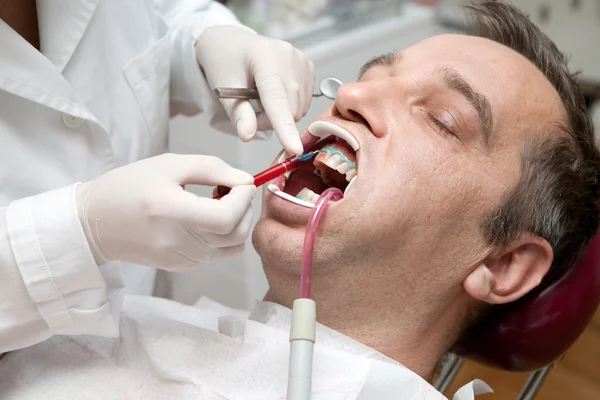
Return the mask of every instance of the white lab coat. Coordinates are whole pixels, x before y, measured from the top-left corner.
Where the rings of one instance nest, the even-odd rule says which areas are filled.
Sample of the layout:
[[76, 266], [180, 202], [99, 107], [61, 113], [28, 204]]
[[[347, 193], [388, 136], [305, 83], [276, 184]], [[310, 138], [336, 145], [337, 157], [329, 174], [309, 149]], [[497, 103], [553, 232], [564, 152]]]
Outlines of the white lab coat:
[[[209, 0], [39, 0], [37, 4], [41, 46], [41, 54], [0, 19], [0, 242], [0, 353], [34, 344], [55, 334], [116, 336], [124, 288], [121, 264], [116, 262], [97, 267], [78, 221], [74, 199], [74, 183], [94, 178], [113, 168], [164, 152], [167, 148], [169, 109], [190, 114], [205, 111], [216, 119], [223, 117], [223, 112], [212, 99], [194, 54], [195, 39], [210, 25], [239, 25], [233, 14], [222, 5]], [[129, 266], [125, 270], [130, 292], [150, 294], [154, 271], [144, 267]]]

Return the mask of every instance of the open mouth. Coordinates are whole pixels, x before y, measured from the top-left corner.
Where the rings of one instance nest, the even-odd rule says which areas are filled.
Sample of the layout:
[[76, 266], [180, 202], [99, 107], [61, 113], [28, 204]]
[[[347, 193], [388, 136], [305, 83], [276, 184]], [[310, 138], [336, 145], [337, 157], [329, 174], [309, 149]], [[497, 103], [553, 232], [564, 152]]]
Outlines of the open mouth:
[[[268, 189], [275, 195], [298, 205], [312, 208], [322, 192], [331, 187], [335, 187], [343, 191], [345, 197], [357, 177], [358, 169], [357, 155], [356, 153], [359, 148], [358, 141], [346, 131], [337, 125], [324, 121], [316, 121], [307, 128], [312, 135], [322, 138], [314, 146], [306, 151], [319, 151], [319, 153], [313, 160], [305, 162], [301, 167], [287, 174], [281, 179], [269, 184]], [[290, 155], [283, 152], [278, 161], [282, 161]]]

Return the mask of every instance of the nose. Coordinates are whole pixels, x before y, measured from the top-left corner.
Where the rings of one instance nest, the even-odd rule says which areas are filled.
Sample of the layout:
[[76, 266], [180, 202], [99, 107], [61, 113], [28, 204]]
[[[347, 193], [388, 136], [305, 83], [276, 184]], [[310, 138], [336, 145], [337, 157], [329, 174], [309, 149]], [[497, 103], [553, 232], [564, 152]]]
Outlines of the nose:
[[332, 110], [332, 115], [354, 122], [365, 125], [374, 135], [380, 137], [385, 136], [387, 131], [386, 126], [385, 109], [383, 106], [381, 97], [386, 92], [375, 82], [355, 82], [344, 84], [338, 89]]

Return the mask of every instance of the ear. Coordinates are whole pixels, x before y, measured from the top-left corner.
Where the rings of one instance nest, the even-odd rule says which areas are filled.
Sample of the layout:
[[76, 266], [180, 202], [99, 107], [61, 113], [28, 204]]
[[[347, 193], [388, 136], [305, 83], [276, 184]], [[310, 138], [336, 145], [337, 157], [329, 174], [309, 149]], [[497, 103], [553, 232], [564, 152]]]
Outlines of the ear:
[[553, 258], [553, 250], [546, 240], [527, 234], [522, 236], [510, 246], [502, 250], [499, 255], [489, 256], [469, 274], [463, 283], [466, 292], [476, 299], [492, 304], [502, 304], [517, 300], [539, 285], [551, 266]]

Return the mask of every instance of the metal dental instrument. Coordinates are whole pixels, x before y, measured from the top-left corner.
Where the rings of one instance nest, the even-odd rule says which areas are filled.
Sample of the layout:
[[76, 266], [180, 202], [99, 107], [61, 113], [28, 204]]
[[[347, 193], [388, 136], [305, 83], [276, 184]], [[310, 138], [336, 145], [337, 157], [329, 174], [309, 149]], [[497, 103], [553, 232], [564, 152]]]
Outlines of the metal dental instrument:
[[[221, 99], [259, 99], [259, 94], [257, 89], [249, 88], [236, 88], [218, 87], [213, 90], [213, 97]], [[318, 89], [319, 89], [318, 93], [313, 93], [313, 97], [319, 97], [324, 96], [330, 99], [334, 100], [338, 90], [343, 84], [342, 81], [334, 77], [325, 77], [320, 83]]]
[[[254, 185], [258, 187], [286, 173], [294, 170], [300, 167], [304, 162], [309, 160], [316, 156], [319, 152], [319, 150], [308, 152], [299, 156], [293, 156], [286, 159], [280, 163], [276, 164], [261, 172], [255, 175], [254, 176]], [[229, 193], [230, 188], [223, 186], [218, 186], [216, 189], [216, 193], [213, 197], [213, 199], [219, 199]]]

